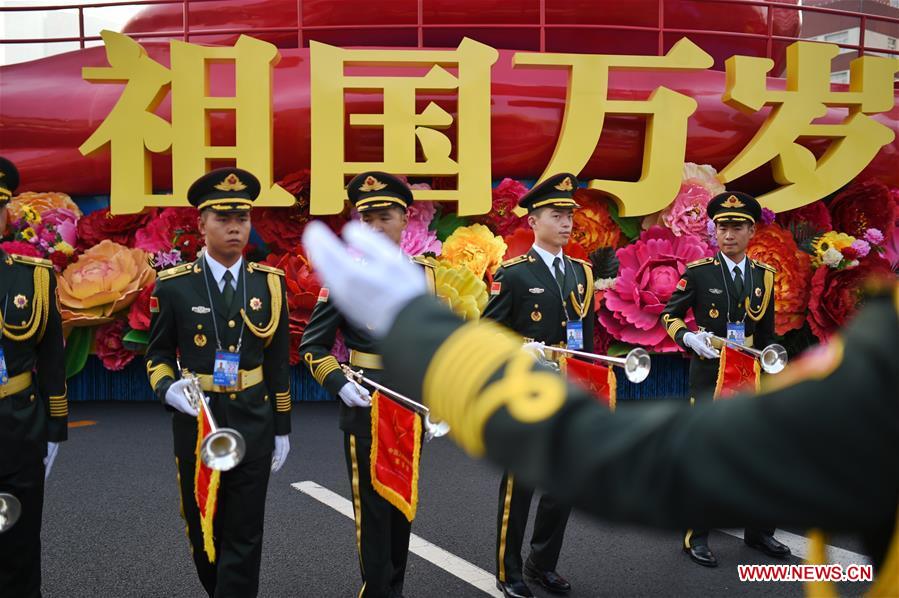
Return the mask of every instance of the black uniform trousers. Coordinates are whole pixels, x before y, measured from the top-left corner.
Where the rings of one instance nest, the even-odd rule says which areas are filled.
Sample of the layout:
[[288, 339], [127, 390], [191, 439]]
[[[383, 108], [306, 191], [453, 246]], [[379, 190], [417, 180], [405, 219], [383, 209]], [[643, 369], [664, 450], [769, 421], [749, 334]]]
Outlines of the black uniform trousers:
[[[522, 581], [522, 558], [521, 551], [534, 489], [519, 482], [509, 472], [505, 472], [500, 485], [497, 525], [497, 545], [496, 550], [497, 578], [502, 582]], [[571, 509], [568, 505], [559, 502], [550, 495], [545, 493], [540, 498], [534, 523], [529, 560], [536, 569], [555, 571], [563, 542], [566, 525]]]
[[348, 433], [344, 433], [344, 445], [347, 467], [351, 485], [356, 531], [356, 543], [363, 583], [359, 598], [399, 598], [402, 594], [411, 529], [411, 524], [399, 510], [378, 494], [372, 485], [370, 471], [370, 455], [372, 442], [371, 437]]
[[[216, 563], [210, 563], [204, 548], [199, 511], [194, 494], [194, 482], [196, 467], [195, 456], [182, 454], [177, 460], [182, 514], [185, 521], [193, 558], [199, 578], [210, 598], [250, 598], [257, 595], [262, 551], [264, 517], [266, 496], [271, 467], [271, 453], [241, 464], [229, 471], [221, 473], [213, 529]], [[194, 418], [175, 413], [173, 425], [175, 435], [188, 433], [184, 426], [193, 425], [195, 435], [196, 425]]]
[[[699, 402], [712, 401], [719, 370], [719, 359], [704, 359], [694, 356], [691, 360], [689, 376], [690, 394], [694, 401]], [[684, 547], [689, 548], [697, 546], [708, 546], [709, 529], [687, 529], [684, 538]], [[746, 536], [755, 535], [773, 535], [775, 531], [774, 526], [764, 528], [747, 528], [743, 531]]]
[[20, 519], [13, 527], [0, 535], [0, 596], [23, 598], [41, 597], [41, 545], [40, 538], [43, 502], [45, 470], [41, 456], [34, 454], [23, 462], [21, 468], [0, 474], [0, 492], [13, 494], [20, 502], [22, 507]]

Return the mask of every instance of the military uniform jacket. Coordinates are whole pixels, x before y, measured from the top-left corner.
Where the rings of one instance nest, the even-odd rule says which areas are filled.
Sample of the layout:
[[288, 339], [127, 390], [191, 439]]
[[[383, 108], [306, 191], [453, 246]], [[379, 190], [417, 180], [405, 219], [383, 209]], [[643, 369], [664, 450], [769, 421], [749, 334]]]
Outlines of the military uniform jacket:
[[508, 260], [502, 264], [495, 274], [490, 299], [482, 316], [503, 324], [523, 337], [550, 345], [566, 342], [566, 326], [569, 318], [583, 321], [584, 352], [593, 352], [595, 316], [592, 269], [588, 262], [565, 256], [565, 284], [562, 290], [563, 300], [554, 275], [537, 252], [531, 249], [527, 254]]
[[775, 314], [774, 285], [775, 269], [765, 264], [752, 259], [747, 260], [744, 275], [744, 292], [742, 297], [737, 298], [732, 274], [726, 271], [725, 263], [719, 253], [712, 257], [692, 262], [687, 267], [662, 313], [662, 321], [670, 337], [691, 355], [690, 384], [692, 395], [714, 389], [718, 371], [718, 359], [705, 359], [696, 355], [684, 344], [683, 337], [689, 331], [684, 320], [688, 311], [692, 308], [694, 317], [699, 328], [721, 337], [726, 337], [727, 322], [744, 322], [747, 341], [752, 337], [751, 346], [762, 349], [774, 341], [774, 318]]
[[[223, 351], [235, 351], [243, 328], [239, 367], [243, 372], [262, 367], [263, 381], [239, 392], [206, 392], [219, 427], [231, 427], [239, 431], [246, 440], [248, 461], [273, 451], [274, 436], [290, 433], [289, 318], [282, 270], [244, 260], [231, 310], [224, 309], [219, 289], [202, 256], [195, 261], [160, 272], [151, 301], [152, 316], [146, 359], [147, 372], [154, 392], [163, 403], [169, 386], [180, 376], [176, 356], [180, 356], [180, 367], [193, 373], [212, 375], [217, 351], [214, 317]], [[195, 418], [175, 412], [175, 430], [183, 428], [185, 434], [175, 434], [175, 455], [193, 455], [196, 426]], [[244, 284], [246, 288], [247, 306], [243, 306]]]
[[32, 372], [31, 386], [7, 395], [0, 384], [0, 472], [10, 471], [19, 467], [27, 459], [43, 458], [46, 453], [46, 443], [66, 441], [68, 415], [63, 335], [56, 288], [56, 278], [50, 261], [41, 259], [7, 254], [0, 249], [0, 314], [2, 318], [0, 340], [10, 381], [21, 374]]
[[[368, 331], [354, 326], [348, 322], [328, 298], [328, 290], [323, 288], [306, 327], [299, 348], [300, 358], [309, 368], [314, 378], [327, 392], [339, 401], [339, 426], [343, 431], [363, 437], [371, 437], [370, 408], [348, 407], [338, 396], [341, 389], [348, 381], [338, 361], [331, 352], [339, 331], [348, 350], [378, 355], [379, 349]], [[423, 258], [415, 256], [412, 260], [425, 268], [429, 288], [433, 293], [435, 286], [435, 272], [433, 266]], [[352, 367], [362, 369], [365, 376], [379, 383], [384, 383], [381, 368]]]
[[430, 298], [418, 298], [404, 309], [383, 341], [385, 373], [398, 376], [397, 390], [430, 406], [432, 418], [449, 423], [451, 437], [473, 456], [485, 456], [534, 487], [550, 488], [557, 498], [606, 519], [674, 529], [740, 527], [775, 521], [784, 526], [860, 534], [876, 563], [881, 562], [896, 525], [899, 496], [899, 328], [899, 286], [889, 295], [872, 300], [829, 348], [769, 379], [764, 393], [690, 407], [678, 402], [665, 401], [609, 412], [581, 389], [546, 371], [532, 360], [522, 359], [519, 342], [481, 324], [465, 324]]

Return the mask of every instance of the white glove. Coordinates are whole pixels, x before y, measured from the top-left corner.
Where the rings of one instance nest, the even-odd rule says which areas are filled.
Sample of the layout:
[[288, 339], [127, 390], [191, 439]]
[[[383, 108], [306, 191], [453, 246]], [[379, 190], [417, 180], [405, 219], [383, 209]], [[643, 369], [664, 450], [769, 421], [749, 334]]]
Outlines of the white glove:
[[[336, 306], [353, 325], [369, 331], [376, 339], [386, 335], [400, 311], [412, 299], [427, 292], [424, 270], [417, 266], [393, 243], [384, 236], [357, 222], [349, 222], [343, 230], [344, 245], [323, 223], [313, 221], [307, 225], [303, 234], [303, 244], [317, 275], [328, 288]], [[352, 257], [350, 251], [360, 255], [362, 260]]]
[[45, 466], [45, 481], [49, 477], [52, 467], [58, 452], [59, 447], [59, 443], [55, 442], [48, 442], [47, 449], [47, 455], [44, 459], [43, 462]]
[[350, 407], [371, 407], [371, 398], [368, 390], [354, 382], [348, 381], [340, 390], [338, 394], [343, 402]]
[[166, 403], [175, 409], [193, 417], [197, 417], [198, 412], [190, 403], [184, 393], [184, 389], [188, 387], [189, 383], [187, 380], [179, 379], [172, 383], [166, 392], [165, 399]]
[[280, 470], [286, 460], [290, 450], [289, 436], [285, 435], [275, 436], [275, 445], [272, 459], [271, 472], [276, 472]]
[[689, 332], [684, 335], [684, 343], [700, 356], [709, 359], [717, 358], [720, 356], [718, 351], [711, 346], [710, 341], [711, 333], [705, 331], [701, 331], [697, 333]]
[[524, 351], [532, 355], [538, 362], [542, 362], [546, 361], [545, 352], [544, 354], [545, 345], [542, 343], [533, 341], [526, 343], [521, 347]]

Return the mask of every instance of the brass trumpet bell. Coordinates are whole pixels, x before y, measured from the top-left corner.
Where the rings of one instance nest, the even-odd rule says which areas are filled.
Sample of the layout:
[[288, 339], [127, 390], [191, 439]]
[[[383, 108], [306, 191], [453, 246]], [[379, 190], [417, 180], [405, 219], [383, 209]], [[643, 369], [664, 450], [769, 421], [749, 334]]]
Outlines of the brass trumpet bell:
[[0, 493], [0, 533], [7, 531], [13, 527], [21, 516], [21, 504], [19, 500], [11, 494], [5, 493]]

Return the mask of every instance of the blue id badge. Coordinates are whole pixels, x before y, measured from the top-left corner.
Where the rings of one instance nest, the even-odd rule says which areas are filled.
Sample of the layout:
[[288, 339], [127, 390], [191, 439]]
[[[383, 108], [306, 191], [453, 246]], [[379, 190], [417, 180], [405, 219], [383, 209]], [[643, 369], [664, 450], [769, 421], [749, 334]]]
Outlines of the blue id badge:
[[566, 332], [567, 348], [571, 350], [583, 350], [583, 322], [579, 320], [577, 321], [568, 321], [566, 325]]
[[214, 366], [213, 381], [215, 385], [226, 387], [235, 387], [238, 381], [238, 377], [240, 356], [239, 353], [227, 352], [217, 352]]
[[727, 323], [727, 339], [735, 342], [742, 346], [745, 345], [745, 325], [742, 321], [738, 323]]
[[5, 384], [8, 380], [8, 376], [7, 365], [6, 367], [4, 352], [2, 347], [0, 347], [0, 384]]

